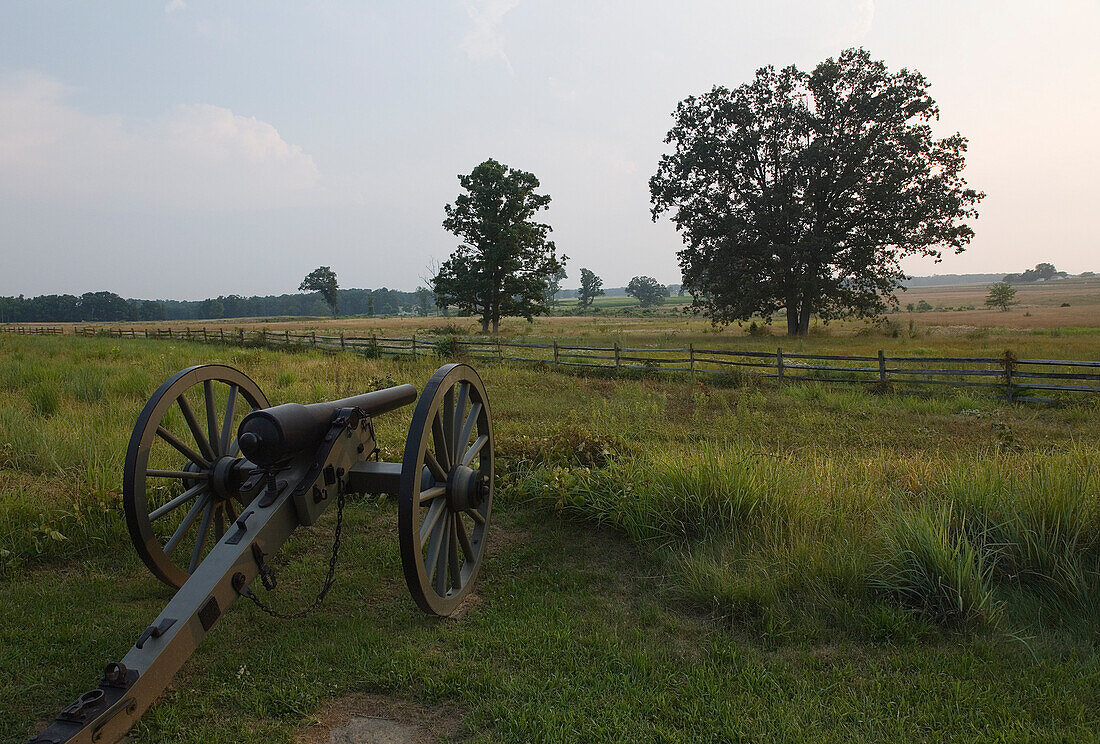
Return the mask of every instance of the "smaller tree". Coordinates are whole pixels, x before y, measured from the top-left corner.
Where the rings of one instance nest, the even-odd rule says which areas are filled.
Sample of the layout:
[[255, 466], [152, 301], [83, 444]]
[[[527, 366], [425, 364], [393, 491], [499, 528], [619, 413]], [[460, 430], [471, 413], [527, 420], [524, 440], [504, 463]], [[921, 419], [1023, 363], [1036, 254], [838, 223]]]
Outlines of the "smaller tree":
[[592, 303], [596, 297], [606, 294], [602, 288], [603, 280], [589, 269], [583, 267], [580, 271], [581, 284], [578, 293], [578, 307], [582, 310], [587, 309]]
[[1007, 282], [999, 282], [990, 286], [990, 291], [984, 303], [990, 307], [1000, 307], [1002, 311], [1007, 312], [1010, 306], [1019, 304], [1019, 301], [1015, 299], [1016, 293], [1016, 289]]
[[564, 255], [561, 260], [562, 264], [556, 272], [546, 278], [546, 288], [544, 292], [545, 305], [550, 308], [556, 304], [556, 295], [560, 290], [561, 281], [568, 277], [565, 269], [564, 264], [568, 257]]
[[305, 277], [299, 287], [299, 291], [319, 291], [326, 303], [330, 306], [333, 316], [337, 316], [338, 290], [337, 275], [327, 266], [320, 266]]
[[639, 300], [641, 307], [646, 308], [663, 303], [670, 294], [668, 288], [658, 282], [654, 278], [646, 276], [636, 276], [630, 280], [625, 290], [627, 294]]
[[433, 300], [433, 293], [428, 289], [422, 286], [418, 286], [414, 292], [417, 302], [417, 313], [421, 316], [427, 316], [430, 311], [430, 307]]

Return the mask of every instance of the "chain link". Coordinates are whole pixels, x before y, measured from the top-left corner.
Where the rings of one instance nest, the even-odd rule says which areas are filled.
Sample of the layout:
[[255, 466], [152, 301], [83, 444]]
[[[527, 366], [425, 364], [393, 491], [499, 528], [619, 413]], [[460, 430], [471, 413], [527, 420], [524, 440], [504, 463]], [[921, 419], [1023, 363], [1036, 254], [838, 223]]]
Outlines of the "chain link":
[[250, 588], [245, 588], [241, 595], [250, 600], [261, 610], [272, 617], [285, 620], [302, 618], [308, 615], [318, 608], [333, 585], [336, 566], [338, 559], [342, 530], [342, 521], [345, 502], [345, 496], [343, 488], [339, 488], [337, 520], [334, 532], [334, 541], [327, 576], [318, 594], [309, 606], [296, 612], [290, 613], [281, 612], [264, 603]]

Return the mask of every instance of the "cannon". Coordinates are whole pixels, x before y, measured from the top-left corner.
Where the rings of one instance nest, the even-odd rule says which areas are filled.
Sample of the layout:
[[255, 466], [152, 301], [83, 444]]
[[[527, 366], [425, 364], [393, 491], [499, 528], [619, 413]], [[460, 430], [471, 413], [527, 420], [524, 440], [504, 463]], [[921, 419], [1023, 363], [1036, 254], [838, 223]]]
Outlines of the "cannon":
[[[494, 439], [489, 404], [482, 381], [468, 364], [447, 364], [432, 375], [420, 396], [407, 384], [324, 403], [270, 405], [255, 381], [228, 365], [206, 364], [183, 370], [164, 382], [144, 407], [130, 439], [123, 474], [123, 504], [130, 537], [142, 561], [159, 580], [178, 590], [121, 660], [107, 664], [99, 684], [64, 709], [31, 743], [117, 742], [155, 700], [228, 608], [243, 596], [275, 616], [301, 616], [318, 607], [331, 587], [339, 553], [345, 497], [355, 494], [388, 494], [397, 496], [399, 541], [404, 577], [414, 601], [426, 614], [449, 616], [469, 593], [482, 565], [494, 489]], [[303, 610], [290, 614], [274, 610], [250, 588], [257, 578], [269, 592], [278, 582], [269, 560], [297, 527], [311, 525], [335, 501], [338, 509], [328, 573], [314, 601]], [[379, 461], [374, 418], [416, 401], [401, 463]]]

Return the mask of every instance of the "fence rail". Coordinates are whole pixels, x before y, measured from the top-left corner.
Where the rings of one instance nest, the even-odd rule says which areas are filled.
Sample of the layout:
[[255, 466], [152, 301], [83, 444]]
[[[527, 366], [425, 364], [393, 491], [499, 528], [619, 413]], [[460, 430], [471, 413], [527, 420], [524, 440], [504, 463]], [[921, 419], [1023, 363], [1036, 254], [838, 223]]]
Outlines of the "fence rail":
[[[553, 367], [603, 369], [621, 374], [659, 372], [733, 376], [746, 375], [786, 381], [805, 381], [890, 386], [953, 385], [997, 390], [1009, 400], [1047, 400], [1031, 394], [1042, 391], [1100, 394], [1100, 360], [1019, 359], [1010, 352], [1000, 357], [890, 356], [880, 349], [875, 356], [791, 353], [778, 348], [773, 352], [704, 348], [693, 345], [677, 348], [647, 348], [549, 343], [516, 342], [493, 339], [464, 339], [456, 337], [397, 337], [373, 335], [329, 335], [307, 332], [213, 328], [133, 328], [86, 326], [73, 328], [75, 335], [179, 340], [281, 348], [309, 348], [357, 353], [369, 357], [389, 356], [403, 358], [466, 356], [476, 359], [538, 364]], [[61, 335], [64, 328], [37, 326], [0, 326], [3, 332], [32, 335]]]

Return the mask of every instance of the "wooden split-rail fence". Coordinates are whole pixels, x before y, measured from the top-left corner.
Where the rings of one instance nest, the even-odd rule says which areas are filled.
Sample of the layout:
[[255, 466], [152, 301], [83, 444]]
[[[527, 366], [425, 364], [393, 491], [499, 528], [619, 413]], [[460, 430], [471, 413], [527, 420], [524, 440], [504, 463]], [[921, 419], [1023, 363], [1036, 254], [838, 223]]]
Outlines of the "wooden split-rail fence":
[[[1100, 360], [1062, 360], [1019, 358], [1010, 352], [998, 357], [892, 356], [880, 349], [875, 356], [792, 353], [781, 349], [762, 351], [704, 348], [693, 345], [677, 348], [578, 345], [558, 342], [540, 343], [448, 336], [395, 337], [375, 335], [328, 335], [311, 331], [186, 328], [116, 328], [89, 326], [73, 328], [76, 335], [182, 340], [213, 343], [282, 348], [310, 348], [357, 353], [368, 357], [437, 358], [459, 357], [577, 369], [597, 369], [620, 374], [673, 373], [741, 378], [751, 376], [775, 379], [779, 382], [798, 381], [865, 384], [882, 387], [940, 385], [990, 389], [1012, 400], [1048, 400], [1034, 396], [1036, 392], [1100, 393]], [[19, 327], [3, 327], [8, 333], [61, 334], [61, 328]]]

